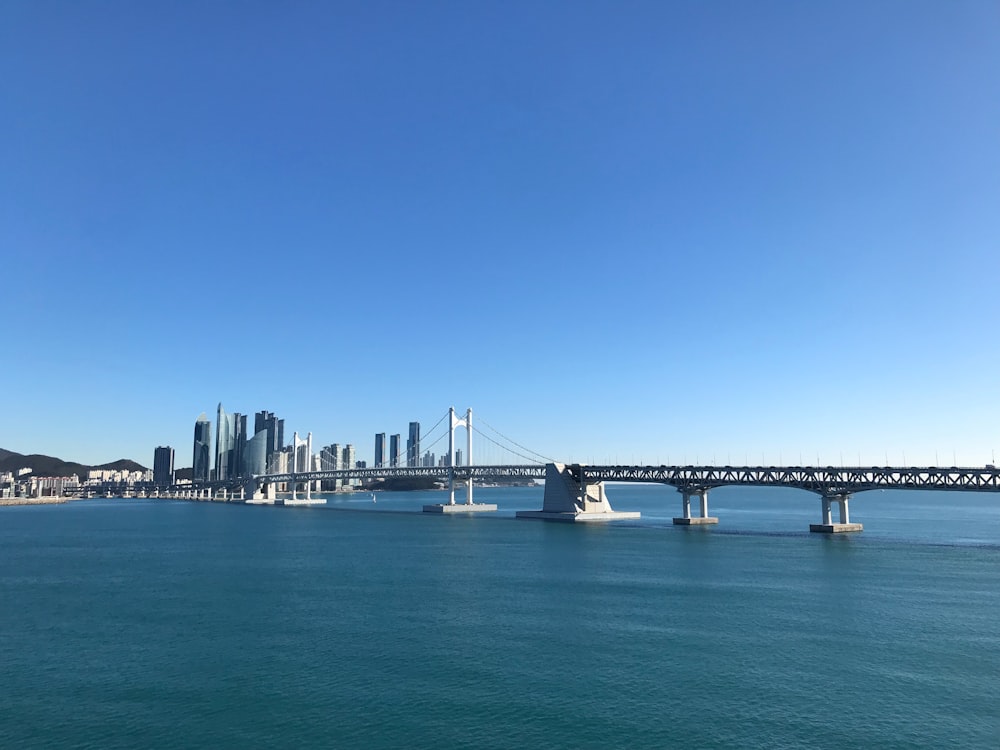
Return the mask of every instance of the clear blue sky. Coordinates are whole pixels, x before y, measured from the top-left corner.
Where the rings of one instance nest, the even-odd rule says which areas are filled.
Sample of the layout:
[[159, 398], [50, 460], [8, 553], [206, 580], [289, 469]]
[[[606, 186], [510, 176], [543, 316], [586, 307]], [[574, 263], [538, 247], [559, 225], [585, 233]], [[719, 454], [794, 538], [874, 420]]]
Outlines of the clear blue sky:
[[351, 442], [370, 461], [374, 432], [405, 433], [410, 419], [429, 427], [449, 406], [471, 407], [494, 427], [542, 454], [575, 461], [885, 463], [987, 463], [1000, 445], [997, 326], [1000, 314], [1000, 5], [994, 2], [176, 2], [58, 2], [9, 0], [0, 6], [0, 292], [5, 361], [0, 371], [0, 447], [96, 463], [129, 456], [150, 466], [155, 445], [174, 445], [179, 466], [190, 466], [193, 424], [200, 412], [272, 410], [318, 444]]

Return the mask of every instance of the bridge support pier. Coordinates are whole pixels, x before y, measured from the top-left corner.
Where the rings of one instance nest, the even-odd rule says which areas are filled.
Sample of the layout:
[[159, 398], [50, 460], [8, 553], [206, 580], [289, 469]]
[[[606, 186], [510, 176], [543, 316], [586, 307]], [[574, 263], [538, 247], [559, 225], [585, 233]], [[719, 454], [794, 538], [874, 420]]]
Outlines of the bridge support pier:
[[[848, 503], [850, 497], [850, 493], [834, 493], [823, 495], [821, 499], [822, 503], [822, 524], [810, 524], [810, 531], [822, 533], [838, 533], [859, 531], [863, 530], [863, 525], [859, 523], [850, 523]], [[839, 523], [834, 523], [832, 519], [832, 505], [835, 501], [839, 506]]]
[[308, 476], [303, 479], [305, 494], [305, 498], [299, 498], [295, 473], [299, 471], [299, 461], [298, 456], [300, 447], [305, 446], [306, 472], [312, 471], [312, 434], [308, 433], [305, 440], [300, 440], [296, 431], [293, 435], [293, 447], [291, 469], [290, 473], [291, 477], [290, 485], [291, 493], [291, 498], [283, 501], [279, 500], [274, 501], [274, 505], [295, 506], [305, 506], [326, 504], [326, 498], [321, 497], [313, 498], [312, 493], [312, 479]]
[[249, 497], [244, 500], [248, 504], [275, 504], [276, 498], [276, 483], [272, 482], [267, 482], [258, 487], [255, 481], [252, 486], [248, 486], [249, 492]]
[[640, 512], [614, 511], [607, 499], [604, 482], [588, 484], [585, 477], [585, 467], [578, 465], [567, 466], [559, 463], [546, 464], [545, 488], [542, 511], [518, 511], [515, 517], [556, 521], [582, 522], [605, 521], [640, 518]]
[[[678, 490], [682, 495], [682, 516], [672, 518], [674, 525], [709, 525], [718, 523], [718, 518], [708, 516], [708, 489], [703, 489], [693, 490], [689, 489], [679, 488]], [[699, 497], [700, 512], [700, 516], [692, 516], [691, 509], [691, 498], [695, 496]]]

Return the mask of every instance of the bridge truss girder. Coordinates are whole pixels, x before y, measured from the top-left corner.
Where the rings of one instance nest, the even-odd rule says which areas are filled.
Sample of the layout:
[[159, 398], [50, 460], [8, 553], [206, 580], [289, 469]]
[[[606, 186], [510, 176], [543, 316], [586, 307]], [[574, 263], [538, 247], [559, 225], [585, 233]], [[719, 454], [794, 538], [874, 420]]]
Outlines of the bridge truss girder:
[[634, 466], [581, 466], [586, 482], [640, 482], [665, 484], [687, 491], [697, 491], [732, 485], [786, 487], [806, 490], [822, 495], [840, 495], [880, 489], [909, 489], [1000, 492], [1000, 471], [993, 468], [944, 468], [854, 467], [838, 468], [794, 467]]

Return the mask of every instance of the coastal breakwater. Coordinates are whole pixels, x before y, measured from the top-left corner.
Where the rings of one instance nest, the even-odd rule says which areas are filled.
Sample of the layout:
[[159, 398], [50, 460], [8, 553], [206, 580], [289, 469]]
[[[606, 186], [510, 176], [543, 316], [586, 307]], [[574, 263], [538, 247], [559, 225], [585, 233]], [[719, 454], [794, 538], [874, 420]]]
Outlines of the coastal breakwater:
[[60, 504], [68, 502], [71, 498], [63, 497], [51, 497], [29, 498], [22, 497], [8, 498], [0, 498], [0, 506], [38, 505], [49, 504]]

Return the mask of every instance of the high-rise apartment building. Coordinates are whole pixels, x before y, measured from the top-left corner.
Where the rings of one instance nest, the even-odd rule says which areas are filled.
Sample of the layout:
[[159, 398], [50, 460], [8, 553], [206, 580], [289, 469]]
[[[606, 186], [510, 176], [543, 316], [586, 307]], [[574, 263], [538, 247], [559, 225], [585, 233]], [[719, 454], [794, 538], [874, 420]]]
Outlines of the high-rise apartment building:
[[381, 468], [386, 465], [385, 461], [386, 437], [386, 433], [379, 433], [375, 435], [375, 455], [374, 464], [375, 468]]
[[406, 466], [413, 467], [420, 465], [420, 426], [419, 422], [409, 422], [409, 433], [407, 443], [407, 455]]
[[389, 467], [396, 467], [399, 465], [401, 434], [395, 434], [390, 436]]
[[261, 411], [255, 414], [254, 433], [266, 432], [266, 460], [269, 466], [273, 461], [273, 456], [284, 449], [283, 433], [284, 420], [277, 419], [273, 413], [266, 411]]
[[193, 469], [192, 480], [194, 484], [206, 483], [210, 481], [211, 453], [211, 423], [207, 418], [206, 414], [202, 413], [196, 422], [194, 430], [193, 453]]
[[168, 487], [174, 483], [174, 464], [175, 456], [174, 449], [168, 446], [156, 447], [154, 452], [153, 473], [153, 478], [154, 486], [158, 488], [164, 488]]
[[[342, 455], [341, 468], [346, 469], [354, 469], [356, 461], [355, 449], [352, 444], [347, 444], [343, 449]], [[345, 485], [352, 488], [358, 484], [357, 480], [349, 479], [344, 481]]]
[[[337, 470], [340, 456], [334, 452], [335, 446], [331, 445], [322, 447], [319, 456], [319, 469], [325, 471]], [[321, 491], [334, 491], [336, 487], [334, 480], [326, 479], [321, 482], [320, 487]]]
[[321, 449], [320, 456], [320, 469], [326, 471], [336, 470], [340, 468], [339, 463], [340, 461], [339, 446], [335, 444], [334, 445], [326, 446]]
[[[343, 464], [343, 456], [342, 447], [340, 444], [334, 443], [329, 446], [329, 450], [333, 463], [332, 469], [337, 470], [345, 468]], [[333, 490], [340, 490], [343, 484], [343, 480], [338, 478], [333, 481]]]
[[309, 450], [309, 443], [306, 441], [301, 441], [294, 449], [294, 459], [293, 470], [297, 472], [308, 472], [313, 470], [311, 458]]

